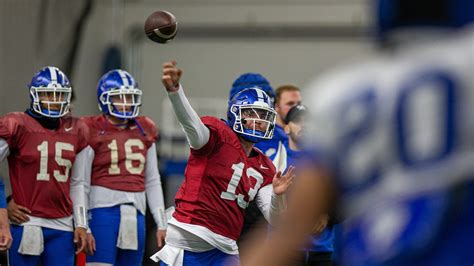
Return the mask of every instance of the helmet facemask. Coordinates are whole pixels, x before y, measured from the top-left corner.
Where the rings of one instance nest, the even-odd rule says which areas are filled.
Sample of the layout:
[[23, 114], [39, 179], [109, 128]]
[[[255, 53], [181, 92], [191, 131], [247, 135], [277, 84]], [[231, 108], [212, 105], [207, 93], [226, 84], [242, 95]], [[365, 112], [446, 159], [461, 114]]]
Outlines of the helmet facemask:
[[45, 87], [30, 87], [30, 94], [32, 98], [31, 106], [34, 111], [44, 116], [52, 118], [59, 118], [67, 114], [70, 110], [70, 105], [72, 88], [63, 86], [57, 83], [52, 83]]
[[262, 139], [272, 139], [275, 125], [276, 117], [276, 113], [274, 109], [257, 105], [232, 105], [230, 111], [235, 117], [235, 121], [233, 126], [233, 130], [237, 133], [241, 135], [246, 139], [252, 142], [257, 142]]
[[134, 87], [128, 86], [122, 86], [122, 87], [106, 91], [100, 95], [99, 99], [102, 105], [109, 109], [104, 111], [108, 111], [108, 114], [123, 119], [130, 119], [134, 118], [138, 116], [140, 112], [141, 101], [142, 91]]

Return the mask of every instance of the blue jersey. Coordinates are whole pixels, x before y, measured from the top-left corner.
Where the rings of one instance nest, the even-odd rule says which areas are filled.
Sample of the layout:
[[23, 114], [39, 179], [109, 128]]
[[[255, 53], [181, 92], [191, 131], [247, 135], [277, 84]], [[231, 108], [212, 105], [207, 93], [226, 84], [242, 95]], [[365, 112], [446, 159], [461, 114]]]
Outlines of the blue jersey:
[[[303, 156], [303, 152], [301, 151], [292, 150], [288, 146], [286, 150], [287, 154], [287, 165], [288, 167], [292, 165], [292, 166], [296, 166], [298, 162], [301, 158]], [[286, 173], [286, 170], [283, 172]]]
[[280, 147], [280, 151], [281, 149], [281, 145], [282, 145], [287, 148], [288, 142], [288, 137], [283, 128], [280, 126], [276, 124], [275, 127], [273, 138], [269, 140], [264, 140], [259, 142], [255, 144], [255, 147], [259, 149], [260, 150], [273, 161], [277, 155]]
[[4, 181], [0, 179], [0, 208], [6, 208], [7, 206], [7, 204], [5, 194], [5, 187], [3, 182]]
[[[307, 251], [322, 252], [334, 252], [334, 237], [333, 226], [327, 226], [320, 235], [315, 235], [311, 237], [311, 242], [308, 248], [306, 248]], [[287, 151], [287, 163], [288, 167], [291, 165], [296, 166], [299, 160], [303, 155], [303, 151], [297, 151], [287, 148], [286, 153]]]
[[317, 162], [329, 169], [334, 176], [341, 195], [340, 200], [345, 217], [342, 256], [343, 263], [353, 265], [471, 265], [474, 261], [474, 208], [472, 203], [474, 192], [472, 183], [474, 175], [474, 74], [474, 34], [464, 34], [441, 41], [403, 47], [392, 54], [382, 54], [370, 62], [348, 67], [323, 77], [309, 86], [304, 99], [308, 99], [311, 113], [308, 123], [308, 138], [307, 147], [313, 151]]

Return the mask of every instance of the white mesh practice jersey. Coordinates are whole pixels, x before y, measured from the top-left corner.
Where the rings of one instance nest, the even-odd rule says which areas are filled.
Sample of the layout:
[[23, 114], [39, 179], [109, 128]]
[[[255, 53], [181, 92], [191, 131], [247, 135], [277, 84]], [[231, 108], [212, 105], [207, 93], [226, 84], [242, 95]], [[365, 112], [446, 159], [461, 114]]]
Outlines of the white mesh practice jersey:
[[[318, 160], [329, 167], [334, 176], [342, 195], [341, 202], [347, 218], [349, 231], [353, 229], [353, 246], [359, 246], [352, 253], [366, 257], [359, 263], [366, 264], [369, 258], [383, 260], [402, 249], [399, 245], [412, 246], [423, 237], [428, 238], [426, 234], [417, 239], [410, 239], [410, 234], [404, 235], [410, 226], [418, 226], [414, 233], [434, 229], [424, 226], [432, 221], [434, 227], [442, 214], [437, 210], [446, 205], [443, 200], [437, 201], [428, 200], [421, 203], [417, 199], [441, 195], [458, 184], [472, 182], [474, 175], [474, 33], [472, 29], [415, 44], [402, 46], [397, 50], [382, 54], [372, 61], [339, 69], [321, 77], [307, 87], [303, 94], [311, 114], [308, 123], [307, 146]], [[418, 217], [425, 209], [427, 214], [425, 218]]]

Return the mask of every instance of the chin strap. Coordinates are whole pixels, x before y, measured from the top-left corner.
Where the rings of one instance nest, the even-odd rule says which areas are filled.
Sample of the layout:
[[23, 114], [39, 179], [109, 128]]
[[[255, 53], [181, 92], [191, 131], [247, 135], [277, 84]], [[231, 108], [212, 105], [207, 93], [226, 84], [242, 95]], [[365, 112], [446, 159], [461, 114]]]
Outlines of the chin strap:
[[145, 136], [147, 135], [145, 131], [141, 125], [140, 125], [136, 119], [136, 118], [131, 119], [133, 120], [136, 125], [139, 129], [142, 135]]

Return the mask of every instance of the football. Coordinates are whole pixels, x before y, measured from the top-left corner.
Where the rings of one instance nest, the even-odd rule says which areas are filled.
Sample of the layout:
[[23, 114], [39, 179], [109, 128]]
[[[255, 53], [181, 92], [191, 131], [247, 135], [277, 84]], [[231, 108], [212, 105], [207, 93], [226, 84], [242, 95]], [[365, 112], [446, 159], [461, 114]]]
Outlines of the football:
[[171, 12], [159, 10], [154, 12], [146, 19], [144, 27], [145, 33], [149, 39], [155, 42], [160, 43], [164, 43], [168, 42], [174, 38], [177, 34], [178, 28], [177, 22], [175, 17]]

